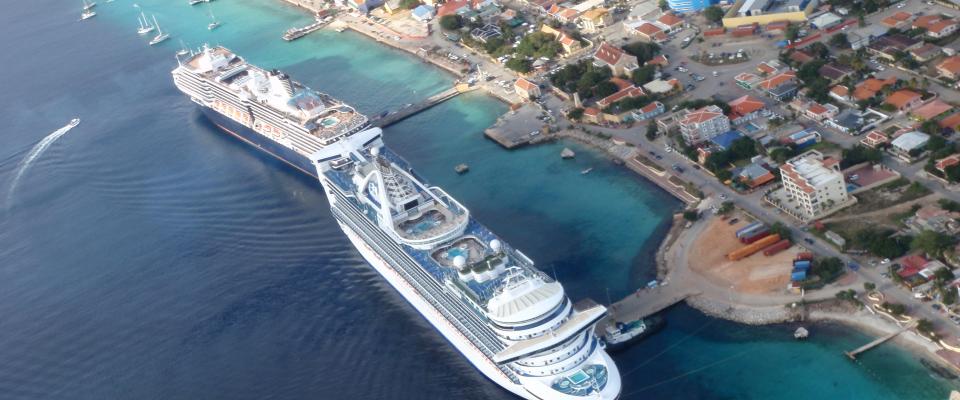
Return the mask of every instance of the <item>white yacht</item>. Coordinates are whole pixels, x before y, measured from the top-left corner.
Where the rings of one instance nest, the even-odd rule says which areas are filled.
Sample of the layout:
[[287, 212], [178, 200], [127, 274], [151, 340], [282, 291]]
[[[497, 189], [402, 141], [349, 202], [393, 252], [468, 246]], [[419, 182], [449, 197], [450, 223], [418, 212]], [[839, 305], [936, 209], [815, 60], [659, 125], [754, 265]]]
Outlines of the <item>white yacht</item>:
[[149, 22], [142, 11], [141, 12], [138, 17], [138, 23], [139, 27], [138, 28], [137, 33], [142, 36], [154, 31], [155, 27]]
[[157, 35], [152, 39], [151, 39], [149, 43], [151, 46], [156, 45], [163, 42], [169, 38], [169, 34], [162, 32], [161, 28], [157, 21], [155, 16], [153, 16], [153, 21], [157, 31]]

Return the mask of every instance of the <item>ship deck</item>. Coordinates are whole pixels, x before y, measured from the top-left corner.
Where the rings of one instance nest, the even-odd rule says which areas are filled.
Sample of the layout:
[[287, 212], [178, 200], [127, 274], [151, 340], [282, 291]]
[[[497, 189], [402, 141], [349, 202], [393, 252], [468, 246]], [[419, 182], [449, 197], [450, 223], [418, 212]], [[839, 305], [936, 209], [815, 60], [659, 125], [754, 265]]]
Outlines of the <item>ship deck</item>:
[[[452, 257], [448, 260], [441, 261], [435, 258], [440, 251], [451, 248], [465, 241], [480, 246], [487, 244], [494, 240], [498, 240], [503, 244], [503, 249], [511, 258], [518, 267], [543, 275], [530, 264], [513, 249], [486, 227], [470, 216], [464, 234], [451, 240], [436, 248], [429, 250], [419, 250], [405, 245], [401, 245], [405, 252], [441, 283], [447, 278], [457, 281], [472, 291], [476, 299], [483, 303], [492, 298], [501, 280], [495, 279], [484, 282], [478, 282], [474, 280], [463, 281], [458, 278], [456, 269], [452, 265]], [[331, 169], [323, 173], [327, 178], [345, 192], [354, 193], [357, 188], [353, 185], [349, 170], [341, 170]], [[405, 160], [385, 147], [380, 150], [380, 155], [384, 157], [429, 187], [428, 182], [416, 173]], [[470, 254], [475, 258], [479, 258], [479, 248], [470, 247]], [[355, 204], [362, 207], [359, 201]], [[367, 217], [372, 219], [369, 212]], [[354, 158], [354, 162], [360, 161]]]

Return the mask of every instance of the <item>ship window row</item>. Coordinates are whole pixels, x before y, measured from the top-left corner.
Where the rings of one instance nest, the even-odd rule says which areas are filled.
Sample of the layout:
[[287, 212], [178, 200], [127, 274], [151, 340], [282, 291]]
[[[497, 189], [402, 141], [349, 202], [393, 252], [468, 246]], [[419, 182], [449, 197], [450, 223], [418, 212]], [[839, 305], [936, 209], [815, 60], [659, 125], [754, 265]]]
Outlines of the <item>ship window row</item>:
[[[589, 335], [579, 336], [578, 334], [577, 339], [583, 338], [582, 341], [562, 354], [556, 355], [548, 359], [543, 360], [535, 359], [536, 355], [530, 360], [525, 362], [517, 361], [518, 364], [530, 366], [547, 365], [556, 363], [564, 360], [575, 354], [584, 348], [589, 343]], [[559, 348], [564, 348], [567, 346], [562, 346]]]

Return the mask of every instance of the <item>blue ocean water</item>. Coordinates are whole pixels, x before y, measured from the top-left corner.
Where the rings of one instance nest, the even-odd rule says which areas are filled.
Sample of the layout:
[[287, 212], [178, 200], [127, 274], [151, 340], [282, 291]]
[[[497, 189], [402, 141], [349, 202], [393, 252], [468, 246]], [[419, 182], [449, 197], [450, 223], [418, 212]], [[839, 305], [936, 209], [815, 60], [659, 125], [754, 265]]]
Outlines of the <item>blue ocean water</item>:
[[[97, 5], [98, 17], [79, 23], [79, 3], [39, 0], [7, 5], [0, 15], [1, 119], [0, 152], [0, 355], [0, 399], [446, 399], [508, 399], [512, 397], [484, 379], [366, 265], [335, 225], [317, 183], [217, 132], [172, 85], [169, 74], [180, 39], [193, 47], [205, 41], [226, 45], [257, 64], [289, 71], [295, 78], [375, 114], [434, 94], [451, 84], [452, 78], [417, 60], [353, 34], [319, 33], [289, 44], [278, 39], [283, 29], [309, 21], [304, 14], [273, 1], [219, 0], [210, 4], [224, 27], [208, 33], [205, 7], [157, 0], [139, 2], [174, 38], [154, 49], [135, 33], [137, 10], [126, 0]], [[483, 221], [562, 281], [573, 297], [618, 298], [650, 277], [652, 251], [676, 202], [661, 191], [588, 150], [572, 144], [556, 144], [504, 152], [480, 134], [506, 107], [483, 95], [471, 93], [389, 128], [385, 140], [423, 174], [455, 195]], [[666, 330], [615, 356], [624, 376], [624, 399], [756, 399], [779, 398], [944, 399], [951, 384], [932, 376], [915, 358], [893, 346], [881, 347], [854, 365], [840, 352], [868, 341], [868, 336], [830, 325], [814, 327], [812, 341], [794, 343], [789, 326], [753, 328], [709, 318], [682, 306], [668, 312]], [[37, 156], [12, 192], [9, 188], [32, 147], [77, 115], [84, 121]], [[571, 146], [579, 156], [570, 162], [558, 158], [562, 147]], [[463, 161], [472, 166], [469, 175], [457, 176], [452, 168]]]

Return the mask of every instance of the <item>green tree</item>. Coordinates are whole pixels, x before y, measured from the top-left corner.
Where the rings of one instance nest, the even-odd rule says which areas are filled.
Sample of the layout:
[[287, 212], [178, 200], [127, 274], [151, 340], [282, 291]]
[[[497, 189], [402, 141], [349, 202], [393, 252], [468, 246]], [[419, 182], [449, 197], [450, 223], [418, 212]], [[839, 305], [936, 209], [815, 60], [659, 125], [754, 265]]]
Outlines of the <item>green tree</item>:
[[795, 155], [795, 153], [791, 148], [785, 147], [778, 147], [769, 152], [769, 156], [776, 162], [779, 164], [782, 164]]
[[504, 46], [505, 42], [503, 38], [499, 37], [490, 37], [483, 45], [484, 50], [489, 54], [494, 54]]
[[926, 319], [919, 319], [917, 323], [916, 329], [920, 332], [929, 336], [929, 335], [933, 334], [934, 327], [932, 322]]
[[724, 14], [723, 10], [719, 6], [713, 5], [704, 9], [703, 12], [704, 17], [709, 21], [713, 23], [721, 23]]
[[567, 117], [572, 120], [579, 121], [582, 117], [584, 112], [583, 108], [578, 107], [571, 110], [567, 113]]
[[868, 292], [872, 291], [876, 289], [876, 285], [874, 283], [870, 282], [865, 282], [863, 285], [864, 289]]
[[604, 81], [596, 84], [593, 89], [593, 93], [594, 97], [599, 98], [603, 98], [616, 93], [618, 89], [617, 85], [609, 81]]
[[841, 32], [836, 34], [831, 37], [829, 42], [831, 46], [844, 49], [850, 47], [850, 43], [846, 34]]
[[718, 210], [718, 213], [724, 215], [728, 214], [733, 211], [734, 207], [734, 206], [733, 202], [729, 201], [724, 201], [721, 205]]
[[943, 234], [935, 231], [925, 230], [915, 237], [911, 243], [912, 248], [921, 250], [926, 253], [934, 257], [938, 257], [943, 251], [949, 248], [953, 245], [954, 241], [950, 235]]
[[778, 221], [773, 224], [769, 229], [772, 234], [778, 234], [781, 239], [792, 239], [792, 231], [783, 223]]
[[545, 32], [535, 32], [525, 36], [521, 40], [516, 49], [518, 55], [537, 58], [541, 57], [552, 58], [562, 51], [562, 47], [553, 35]]
[[792, 22], [788, 24], [785, 33], [785, 38], [792, 41], [796, 40], [799, 36], [800, 27]]
[[815, 260], [811, 268], [811, 272], [821, 278], [823, 282], [828, 283], [837, 278], [842, 273], [844, 266], [843, 262], [839, 258], [833, 257], [829, 257]]
[[647, 83], [653, 80], [656, 73], [656, 66], [652, 65], [645, 65], [634, 70], [631, 74], [631, 79], [635, 84], [639, 86]]
[[960, 203], [946, 198], [941, 198], [943, 199], [938, 200], [938, 205], [944, 210], [954, 212], [960, 212]]
[[683, 218], [689, 221], [696, 221], [699, 217], [699, 213], [695, 210], [687, 210], [683, 212]]
[[659, 0], [658, 5], [661, 10], [665, 11], [669, 9], [669, 2], [668, 4], [667, 0]]
[[405, 9], [413, 9], [420, 5], [420, 1], [418, 0], [401, 0], [400, 2], [400, 6]]
[[514, 58], [507, 61], [505, 65], [508, 68], [514, 71], [522, 73], [528, 73], [531, 69], [531, 61], [521, 58]]
[[463, 25], [463, 21], [460, 15], [453, 14], [451, 15], [446, 15], [441, 17], [439, 23], [442, 28], [446, 30], [455, 30], [460, 29]]
[[651, 141], [655, 139], [658, 135], [658, 126], [655, 122], [651, 122], [649, 123], [648, 123], [645, 135], [647, 139]]
[[902, 315], [906, 313], [906, 308], [903, 304], [896, 303], [885, 302], [881, 304], [882, 309], [883, 308], [893, 315]]
[[951, 182], [956, 182], [960, 181], [960, 164], [956, 164], [958, 165], [953, 165], [946, 168], [945, 171], [946, 178]]
[[655, 57], [661, 51], [660, 46], [654, 43], [650, 43], [639, 41], [624, 45], [622, 48], [627, 53], [637, 57], [638, 61], [641, 65]]
[[731, 171], [727, 169], [721, 169], [714, 172], [718, 180], [722, 182], [725, 182], [731, 179], [733, 176]]
[[846, 168], [864, 162], [876, 163], [881, 161], [882, 157], [882, 150], [871, 148], [858, 144], [853, 147], [848, 149], [844, 149], [842, 152], [841, 168]]

